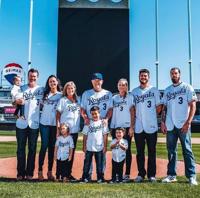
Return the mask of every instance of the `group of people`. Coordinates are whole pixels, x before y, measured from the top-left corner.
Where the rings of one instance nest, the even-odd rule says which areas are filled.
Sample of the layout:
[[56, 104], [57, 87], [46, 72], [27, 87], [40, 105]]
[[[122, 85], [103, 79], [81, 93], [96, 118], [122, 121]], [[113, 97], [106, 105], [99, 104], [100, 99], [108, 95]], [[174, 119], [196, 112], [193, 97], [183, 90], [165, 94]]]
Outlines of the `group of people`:
[[[132, 137], [134, 136], [136, 147], [136, 156], [138, 171], [138, 176], [133, 180], [138, 183], [142, 182], [146, 175], [150, 182], [156, 182], [156, 148], [158, 127], [157, 116], [161, 113], [161, 130], [166, 136], [168, 155], [167, 177], [161, 181], [167, 183], [176, 181], [177, 142], [178, 138], [181, 142], [185, 164], [185, 174], [191, 185], [197, 185], [195, 169], [195, 161], [191, 145], [191, 134], [190, 130], [191, 122], [195, 112], [197, 98], [193, 88], [188, 84], [182, 82], [180, 78], [181, 73], [179, 68], [175, 67], [170, 70], [170, 76], [173, 84], [166, 88], [162, 100], [158, 89], [150, 85], [149, 81], [150, 77], [150, 72], [146, 69], [139, 70], [139, 86], [130, 92], [128, 86], [128, 81], [123, 78], [119, 80], [117, 85], [119, 93], [114, 95], [109, 91], [102, 88], [103, 82], [103, 75], [100, 73], [93, 73], [91, 79], [92, 89], [85, 91], [81, 97], [77, 96], [75, 83], [71, 81], [66, 83], [62, 91], [59, 79], [54, 75], [49, 76], [44, 88], [36, 84], [40, 73], [35, 69], [28, 70], [28, 84], [15, 88], [17, 92], [22, 93], [22, 97], [13, 97], [13, 102], [18, 107], [23, 106], [18, 112], [18, 118], [16, 122], [17, 152], [17, 180], [32, 180], [34, 174], [36, 150], [38, 136], [40, 131], [41, 141], [41, 146], [39, 154], [38, 178], [41, 182], [44, 178], [43, 171], [43, 166], [46, 152], [48, 148], [48, 169], [47, 176], [49, 180], [60, 180], [67, 181], [76, 179], [72, 176], [72, 170], [75, 150], [80, 129], [80, 119], [83, 118], [84, 122], [84, 126], [82, 130], [83, 138], [83, 151], [85, 155], [82, 178], [81, 182], [88, 182], [91, 180], [92, 168], [92, 158], [94, 154], [96, 164], [97, 180], [98, 184], [104, 181], [104, 173], [106, 166], [106, 155], [108, 140], [108, 134], [111, 134], [112, 140], [109, 146], [112, 151], [112, 177], [110, 183], [121, 182], [126, 182], [130, 180], [131, 166], [132, 159], [131, 148]], [[147, 171], [145, 168], [145, 145], [147, 145], [148, 153]], [[56, 160], [56, 177], [52, 174], [53, 161]], [[28, 140], [28, 154], [26, 158], [26, 144]], [[124, 164], [126, 165], [124, 175], [123, 170]]]

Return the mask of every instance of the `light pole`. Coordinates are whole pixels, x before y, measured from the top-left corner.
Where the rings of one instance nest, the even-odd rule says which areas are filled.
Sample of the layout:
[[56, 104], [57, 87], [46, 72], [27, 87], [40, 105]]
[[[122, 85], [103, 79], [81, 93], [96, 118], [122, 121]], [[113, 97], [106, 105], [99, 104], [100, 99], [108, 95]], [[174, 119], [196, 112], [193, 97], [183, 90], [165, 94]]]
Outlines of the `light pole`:
[[193, 82], [192, 77], [192, 46], [191, 31], [191, 1], [189, 0], [187, 0], [187, 4], [188, 20], [188, 43], [189, 51], [189, 55], [188, 59], [189, 58], [188, 62], [189, 66], [189, 76], [190, 84], [192, 85]]
[[155, 67], [156, 65], [156, 86], [158, 89], [158, 75], [159, 59], [159, 48], [158, 50], [159, 46], [158, 31], [158, 0], [155, 0], [155, 38], [156, 36], [155, 40], [156, 56]]
[[30, 0], [30, 12], [29, 27], [29, 36], [28, 51], [28, 70], [30, 69], [32, 62], [31, 63], [32, 59], [31, 61], [32, 45], [32, 29], [33, 15], [33, 0]]

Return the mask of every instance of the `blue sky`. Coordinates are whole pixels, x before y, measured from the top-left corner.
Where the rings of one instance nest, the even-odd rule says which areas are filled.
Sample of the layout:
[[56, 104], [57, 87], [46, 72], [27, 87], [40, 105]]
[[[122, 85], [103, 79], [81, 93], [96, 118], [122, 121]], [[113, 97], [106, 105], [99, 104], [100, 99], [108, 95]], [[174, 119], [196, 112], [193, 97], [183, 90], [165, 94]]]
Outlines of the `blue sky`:
[[[170, 84], [169, 69], [174, 66], [179, 66], [182, 71], [182, 79], [189, 83], [188, 50], [187, 13], [187, 0], [159, 0], [159, 84], [159, 88], [163, 89]], [[131, 0], [130, 5], [130, 89], [138, 85], [138, 72], [140, 68], [148, 68], [151, 73], [151, 83], [156, 86], [155, 73], [155, 9], [154, 4], [155, 0]], [[10, 0], [1, 0], [0, 15], [0, 66], [1, 70], [7, 64], [11, 62], [17, 62], [27, 69], [28, 53], [29, 10], [30, 0], [20, 0], [16, 1]], [[32, 59], [32, 65], [40, 70], [40, 78], [39, 82], [42, 86], [50, 74], [56, 74], [57, 40], [58, 1], [59, 0], [34, 0], [33, 21]], [[191, 0], [192, 12], [192, 42], [193, 60], [192, 64], [193, 68], [193, 86], [200, 89], [200, 78], [198, 77], [200, 72], [200, 19], [200, 0]]]

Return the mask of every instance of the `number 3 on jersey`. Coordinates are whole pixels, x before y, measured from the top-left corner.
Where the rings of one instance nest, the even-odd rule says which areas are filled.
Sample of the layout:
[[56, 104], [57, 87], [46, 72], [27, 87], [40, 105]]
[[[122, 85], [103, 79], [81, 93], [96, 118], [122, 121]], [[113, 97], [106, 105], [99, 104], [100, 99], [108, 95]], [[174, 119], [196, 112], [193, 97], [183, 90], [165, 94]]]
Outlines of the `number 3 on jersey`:
[[150, 108], [151, 108], [151, 101], [147, 101], [147, 107]]
[[178, 103], [181, 104], [183, 104], [183, 97], [179, 97], [178, 99], [179, 99]]
[[103, 103], [103, 110], [106, 110], [107, 106], [107, 104], [105, 103]]

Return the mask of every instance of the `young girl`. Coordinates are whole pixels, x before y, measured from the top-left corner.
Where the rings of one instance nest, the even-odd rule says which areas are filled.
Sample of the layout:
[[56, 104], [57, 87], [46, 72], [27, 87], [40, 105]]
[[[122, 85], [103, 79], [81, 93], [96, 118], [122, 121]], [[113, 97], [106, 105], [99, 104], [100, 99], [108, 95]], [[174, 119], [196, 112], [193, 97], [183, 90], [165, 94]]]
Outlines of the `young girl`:
[[63, 181], [64, 182], [65, 182], [69, 180], [70, 172], [70, 162], [72, 158], [73, 148], [74, 150], [74, 145], [73, 140], [69, 133], [70, 133], [69, 127], [68, 125], [63, 123], [63, 124], [60, 125], [60, 134], [57, 138], [55, 146], [55, 153], [54, 158], [57, 162], [56, 173], [56, 180], [60, 180], [60, 175]]
[[123, 128], [116, 128], [116, 132], [115, 134], [116, 138], [111, 141], [110, 147], [112, 151], [112, 179], [110, 183], [115, 183], [116, 181], [116, 175], [118, 175], [118, 181], [121, 182], [122, 182], [123, 169], [124, 163], [126, 156], [126, 151], [128, 147], [128, 141], [124, 139], [123, 138], [125, 131], [125, 129]]

